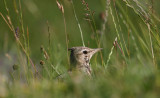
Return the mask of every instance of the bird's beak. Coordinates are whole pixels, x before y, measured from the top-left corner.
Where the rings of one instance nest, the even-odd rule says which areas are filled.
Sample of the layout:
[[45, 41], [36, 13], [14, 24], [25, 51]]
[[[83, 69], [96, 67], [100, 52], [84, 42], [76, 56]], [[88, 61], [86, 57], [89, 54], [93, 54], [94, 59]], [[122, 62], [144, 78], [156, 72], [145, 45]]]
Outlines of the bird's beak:
[[102, 50], [102, 48], [97, 48], [92, 50], [92, 54], [98, 53], [97, 52]]

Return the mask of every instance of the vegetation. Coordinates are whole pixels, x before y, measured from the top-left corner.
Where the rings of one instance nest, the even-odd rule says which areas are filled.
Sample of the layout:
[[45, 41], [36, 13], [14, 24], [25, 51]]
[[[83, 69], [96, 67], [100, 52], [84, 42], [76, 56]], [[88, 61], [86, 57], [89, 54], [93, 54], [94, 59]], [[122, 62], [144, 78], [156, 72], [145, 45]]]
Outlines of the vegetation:
[[[27, 98], [33, 97], [38, 98], [63, 97], [67, 98], [76, 97], [85, 97], [95, 98], [99, 97], [110, 98], [133, 98], [137, 97], [148, 98], [158, 98], [160, 95], [160, 73], [159, 69], [160, 59], [160, 21], [159, 17], [160, 13], [159, 8], [160, 1], [156, 0], [56, 0], [13, 0], [2, 0], [0, 4], [0, 81], [0, 97]], [[69, 53], [68, 48], [75, 46], [84, 46], [92, 48], [103, 48], [103, 50], [94, 56], [91, 61], [93, 72], [91, 78], [84, 76], [70, 76], [66, 73], [70, 66], [69, 59]], [[65, 74], [65, 78], [59, 78], [60, 74]]]

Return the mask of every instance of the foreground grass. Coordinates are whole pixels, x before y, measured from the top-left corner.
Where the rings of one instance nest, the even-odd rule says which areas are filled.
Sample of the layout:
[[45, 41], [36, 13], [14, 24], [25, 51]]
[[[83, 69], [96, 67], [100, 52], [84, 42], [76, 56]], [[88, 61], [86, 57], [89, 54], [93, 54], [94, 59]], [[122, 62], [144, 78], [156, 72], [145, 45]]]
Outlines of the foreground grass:
[[7, 84], [6, 91], [6, 93], [8, 97], [16, 97], [20, 98], [25, 97], [23, 98], [34, 97], [41, 97], [39, 98], [48, 97], [46, 98], [55, 97], [59, 97], [63, 98], [64, 97], [68, 98], [73, 97], [88, 97], [93, 98], [102, 97], [107, 98], [105, 97], [116, 98], [133, 98], [137, 97], [152, 98], [157, 98], [159, 97], [160, 83], [159, 72], [152, 69], [148, 69], [148, 67], [144, 68], [143, 66], [139, 66], [135, 65], [134, 67], [130, 67], [128, 68], [123, 72], [117, 69], [118, 70], [109, 69], [113, 71], [106, 71], [102, 68], [99, 68], [92, 79], [90, 79], [87, 77], [80, 76], [76, 76], [71, 78], [67, 78], [63, 80], [54, 80], [56, 79], [51, 80], [45, 79], [31, 79], [29, 84], [24, 83], [19, 81], [15, 81], [12, 85]]

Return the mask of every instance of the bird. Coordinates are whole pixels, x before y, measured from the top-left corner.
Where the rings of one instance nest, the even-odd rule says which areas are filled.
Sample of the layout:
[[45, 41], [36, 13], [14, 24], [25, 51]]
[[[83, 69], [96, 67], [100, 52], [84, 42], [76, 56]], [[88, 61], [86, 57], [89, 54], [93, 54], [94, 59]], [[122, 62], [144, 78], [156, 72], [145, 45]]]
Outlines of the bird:
[[68, 49], [68, 51], [72, 52], [70, 54], [70, 71], [77, 70], [75, 71], [79, 70], [78, 71], [85, 74], [86, 75], [91, 76], [92, 71], [90, 63], [90, 61], [93, 55], [99, 51], [103, 49], [102, 48], [98, 48], [94, 49], [86, 47], [82, 47], [83, 46], [79, 47], [73, 47]]

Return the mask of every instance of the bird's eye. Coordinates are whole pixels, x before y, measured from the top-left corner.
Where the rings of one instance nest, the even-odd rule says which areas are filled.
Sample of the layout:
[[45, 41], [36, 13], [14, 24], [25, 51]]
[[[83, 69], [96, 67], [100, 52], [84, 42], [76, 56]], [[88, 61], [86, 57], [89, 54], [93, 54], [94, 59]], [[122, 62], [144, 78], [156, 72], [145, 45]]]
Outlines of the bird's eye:
[[83, 51], [83, 54], [87, 54], [87, 51]]

